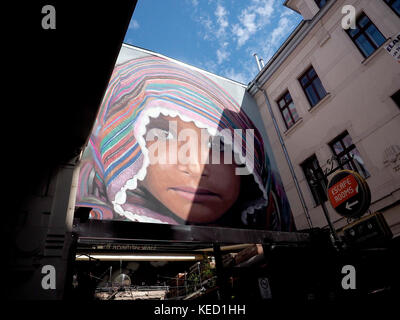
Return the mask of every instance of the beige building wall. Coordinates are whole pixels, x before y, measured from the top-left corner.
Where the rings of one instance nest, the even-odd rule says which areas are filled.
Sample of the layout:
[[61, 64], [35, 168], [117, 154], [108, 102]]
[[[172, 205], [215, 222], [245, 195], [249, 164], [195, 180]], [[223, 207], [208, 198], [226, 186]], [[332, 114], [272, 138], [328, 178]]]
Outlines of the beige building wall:
[[[306, 36], [282, 63], [278, 63], [281, 54], [278, 53], [274, 60], [266, 65], [256, 79], [266, 91], [306, 201], [314, 227], [322, 227], [327, 225], [321, 206], [316, 206], [300, 164], [315, 153], [323, 170], [332, 153], [328, 143], [347, 129], [371, 176], [366, 179], [372, 194], [371, 212], [384, 209], [384, 215], [394, 234], [400, 234], [400, 155], [397, 156], [397, 162], [385, 162], [385, 153], [392, 146], [400, 146], [400, 109], [390, 97], [400, 88], [400, 64], [386, 52], [384, 45], [379, 48], [366, 60], [341, 26], [343, 15], [340, 11], [344, 5], [353, 5], [358, 13], [364, 11], [388, 41], [400, 32], [400, 18], [381, 0], [359, 0], [333, 1], [333, 4]], [[267, 129], [298, 229], [309, 228], [298, 195], [262, 93], [254, 89], [249, 90], [255, 97]], [[312, 110], [298, 79], [304, 71], [312, 65], [328, 94]], [[276, 101], [288, 89], [301, 119], [287, 131]], [[308, 0], [286, 1], [286, 5], [300, 12], [304, 11], [309, 16], [316, 13], [315, 2]], [[347, 221], [336, 213], [327, 201], [328, 210], [336, 228], [346, 225]]]

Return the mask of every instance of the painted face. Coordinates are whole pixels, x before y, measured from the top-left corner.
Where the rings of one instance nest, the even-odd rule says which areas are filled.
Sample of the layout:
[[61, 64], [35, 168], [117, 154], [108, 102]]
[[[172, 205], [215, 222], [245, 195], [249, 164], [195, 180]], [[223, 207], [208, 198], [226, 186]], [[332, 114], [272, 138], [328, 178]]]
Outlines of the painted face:
[[[192, 122], [186, 122], [177, 117], [160, 116], [156, 119], [152, 119], [147, 126], [147, 132], [152, 132], [155, 141], [147, 141], [146, 145], [148, 149], [155, 150], [157, 152], [149, 152], [150, 164], [147, 168], [147, 175], [140, 185], [144, 187], [168, 209], [183, 220], [194, 223], [210, 223], [221, 217], [237, 200], [240, 190], [240, 176], [235, 174], [236, 163], [224, 164], [224, 149], [222, 144], [218, 146], [219, 152], [215, 153], [215, 146], [209, 136], [205, 138], [205, 130], [200, 129]], [[187, 139], [181, 139], [183, 133], [187, 133], [183, 135]], [[161, 159], [167, 159], [167, 161], [158, 161]], [[171, 159], [176, 159], [176, 161], [168, 161]], [[176, 124], [171, 127], [171, 122]], [[221, 158], [216, 160], [216, 155]], [[204, 161], [208, 156], [208, 162]]]

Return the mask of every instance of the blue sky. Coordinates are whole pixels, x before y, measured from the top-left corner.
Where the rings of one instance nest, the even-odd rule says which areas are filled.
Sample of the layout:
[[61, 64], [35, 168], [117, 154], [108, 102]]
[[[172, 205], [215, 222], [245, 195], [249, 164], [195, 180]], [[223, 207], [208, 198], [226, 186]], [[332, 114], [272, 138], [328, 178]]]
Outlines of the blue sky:
[[254, 78], [258, 71], [253, 55], [255, 51], [266, 63], [303, 18], [298, 14], [282, 5], [285, 0], [138, 0], [124, 42], [156, 52], [211, 72], [246, 84]]

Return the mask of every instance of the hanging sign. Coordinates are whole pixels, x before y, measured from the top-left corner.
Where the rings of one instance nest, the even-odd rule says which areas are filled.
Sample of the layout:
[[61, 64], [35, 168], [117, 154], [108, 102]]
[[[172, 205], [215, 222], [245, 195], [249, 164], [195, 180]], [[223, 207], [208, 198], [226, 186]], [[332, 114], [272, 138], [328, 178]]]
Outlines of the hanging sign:
[[349, 170], [341, 170], [331, 180], [328, 185], [328, 197], [332, 206], [336, 212], [345, 217], [360, 217], [368, 210], [371, 200], [371, 196], [369, 188], [365, 180], [356, 172]]

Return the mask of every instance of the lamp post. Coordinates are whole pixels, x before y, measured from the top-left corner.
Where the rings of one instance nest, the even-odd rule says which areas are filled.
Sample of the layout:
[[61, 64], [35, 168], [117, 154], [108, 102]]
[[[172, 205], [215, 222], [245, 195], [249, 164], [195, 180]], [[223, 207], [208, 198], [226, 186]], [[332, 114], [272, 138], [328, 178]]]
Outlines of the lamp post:
[[326, 194], [327, 187], [325, 183], [326, 178], [322, 170], [316, 170], [315, 173], [313, 169], [308, 169], [310, 180], [311, 187], [313, 188], [318, 202], [321, 206], [329, 227], [331, 234], [333, 244], [336, 249], [340, 249], [342, 246], [342, 244], [331, 221], [324, 199], [321, 199], [320, 192], [318, 186], [322, 188]]

